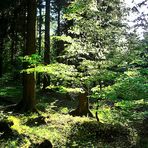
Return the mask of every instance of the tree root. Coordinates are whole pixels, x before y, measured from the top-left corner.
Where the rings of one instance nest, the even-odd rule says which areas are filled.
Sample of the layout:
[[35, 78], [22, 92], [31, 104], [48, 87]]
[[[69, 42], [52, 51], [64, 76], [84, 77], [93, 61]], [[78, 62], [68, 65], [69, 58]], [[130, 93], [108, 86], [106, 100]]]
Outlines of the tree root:
[[80, 110], [78, 107], [77, 109], [70, 112], [69, 114], [73, 116], [82, 116], [80, 117], [84, 116], [89, 117], [93, 117], [93, 114], [89, 111], [91, 110], [81, 111]]
[[10, 105], [0, 108], [0, 110], [1, 110], [5, 112], [12, 111], [14, 113], [30, 113], [28, 112], [37, 113], [39, 115], [40, 115], [39, 110], [38, 112], [37, 108], [33, 108], [31, 109], [26, 106], [28, 105], [26, 105], [21, 102], [17, 104], [14, 104]]

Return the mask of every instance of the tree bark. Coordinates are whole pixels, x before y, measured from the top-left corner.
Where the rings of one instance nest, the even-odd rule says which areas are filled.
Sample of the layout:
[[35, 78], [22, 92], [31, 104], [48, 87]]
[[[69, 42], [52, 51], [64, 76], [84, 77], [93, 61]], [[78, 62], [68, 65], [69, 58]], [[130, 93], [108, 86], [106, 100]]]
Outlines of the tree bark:
[[11, 37], [10, 35], [11, 39], [11, 66], [13, 66], [14, 62], [14, 56], [17, 46], [17, 39], [18, 41], [17, 34], [17, 21], [16, 23], [17, 19], [17, 13], [15, 12], [13, 12], [12, 16], [13, 14], [13, 20], [11, 26]]
[[39, 47], [38, 48], [39, 50], [38, 51], [40, 55], [41, 51], [41, 47], [42, 35], [42, 9], [41, 4], [40, 2], [39, 9], [39, 23], [38, 21], [39, 27], [38, 25], [39, 29], [39, 36], [38, 43]]
[[[25, 55], [30, 55], [35, 54], [36, 50], [35, 44], [36, 42], [35, 32], [36, 20], [36, 0], [27, 0], [27, 28], [26, 33], [27, 31], [26, 42], [26, 46]], [[36, 96], [35, 95], [35, 77], [34, 73], [28, 74], [24, 72], [23, 75], [23, 97], [21, 101], [18, 105], [19, 109], [21, 109], [23, 111], [35, 111]], [[24, 69], [26, 69], [28, 67], [28, 63], [25, 63], [24, 65]]]
[[57, 35], [60, 36], [61, 35], [60, 26], [60, 22], [61, 12], [61, 8], [59, 7], [61, 7], [59, 3], [58, 10], [58, 14], [57, 25], [58, 23], [57, 31]]
[[89, 104], [88, 93], [86, 92], [84, 93], [80, 93], [78, 97], [79, 101], [79, 102], [78, 106], [76, 110], [70, 112], [70, 115], [77, 116], [86, 116], [93, 117], [93, 116], [89, 109]]
[[7, 19], [5, 17], [3, 11], [0, 15], [0, 76], [1, 78], [4, 72], [3, 62], [3, 58], [4, 44], [4, 40], [7, 34], [7, 30], [8, 24]]
[[[44, 57], [44, 61], [45, 65], [50, 64], [50, 0], [46, 0], [46, 7], [45, 22], [45, 46]], [[44, 91], [49, 84], [50, 84], [49, 79], [49, 77], [45, 75], [44, 77], [43, 84], [43, 89]]]
[[[39, 14], [38, 27], [38, 31], [39, 35], [38, 40], [38, 52], [39, 56], [41, 53], [41, 49], [42, 37], [42, 2], [40, 2], [39, 5]], [[38, 72], [37, 84], [41, 85], [40, 84], [41, 76]]]
[[[58, 7], [57, 10], [57, 36], [60, 36], [61, 35], [60, 24], [61, 10], [61, 2], [58, 1], [57, 6]], [[63, 46], [63, 41], [58, 41], [56, 42], [57, 46], [55, 47], [57, 47], [56, 52], [57, 60], [58, 62], [58, 57], [62, 51], [64, 47]]]
[[0, 37], [0, 77], [2, 77], [3, 71], [3, 38]]

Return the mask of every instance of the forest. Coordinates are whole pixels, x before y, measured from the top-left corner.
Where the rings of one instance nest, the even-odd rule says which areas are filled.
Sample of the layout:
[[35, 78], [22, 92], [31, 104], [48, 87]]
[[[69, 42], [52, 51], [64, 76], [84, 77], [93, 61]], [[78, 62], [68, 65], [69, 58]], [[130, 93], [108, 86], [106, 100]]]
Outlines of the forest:
[[0, 148], [105, 148], [148, 148], [148, 10], [148, 0], [0, 0]]

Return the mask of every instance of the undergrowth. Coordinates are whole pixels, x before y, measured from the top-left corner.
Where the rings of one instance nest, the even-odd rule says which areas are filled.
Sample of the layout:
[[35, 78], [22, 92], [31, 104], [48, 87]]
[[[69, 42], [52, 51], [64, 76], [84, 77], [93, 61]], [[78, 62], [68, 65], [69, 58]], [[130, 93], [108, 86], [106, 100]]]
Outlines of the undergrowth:
[[[126, 148], [124, 147], [133, 148], [148, 148], [148, 128], [147, 124], [148, 118], [148, 104], [147, 100], [141, 99], [133, 101], [128, 100], [112, 101], [101, 100], [97, 103], [93, 101], [90, 102], [91, 108], [92, 113], [94, 114], [94, 118], [82, 117], [73, 117], [68, 114], [71, 110], [75, 108], [77, 104], [77, 100], [68, 98], [64, 98], [59, 95], [55, 95], [41, 94], [39, 91], [37, 94], [37, 106], [36, 106], [39, 111], [40, 115], [34, 113], [30, 114], [26, 113], [24, 114], [9, 112], [4, 112], [1, 108], [0, 115], [0, 122], [6, 121], [10, 127], [9, 133], [6, 133], [0, 129], [0, 148], [34, 148], [46, 139], [50, 141], [55, 148], [73, 147], [88, 148]], [[1, 87], [0, 96], [2, 100], [0, 106], [6, 105], [9, 102], [5, 102], [6, 99], [10, 100], [10, 96], [14, 102], [18, 101], [20, 98], [21, 87], [16, 87], [12, 86], [10, 87]], [[97, 110], [100, 122], [96, 121], [95, 114]]]
[[[138, 108], [142, 105], [147, 104], [141, 100], [140, 100], [132, 104], [125, 102], [116, 103], [114, 108], [111, 108], [104, 104], [99, 107], [98, 111], [98, 115], [100, 119], [100, 122], [97, 122], [95, 118], [79, 117], [73, 117], [68, 114], [69, 110], [67, 107], [59, 108], [58, 111], [53, 109], [53, 108], [46, 104], [46, 108], [44, 112], [40, 112], [40, 115], [36, 114], [15, 114], [10, 112], [8, 113], [1, 112], [1, 120], [6, 119], [15, 123], [10, 127], [13, 131], [13, 135], [7, 138], [0, 139], [0, 147], [15, 147], [19, 147], [23, 148], [32, 147], [36, 147], [36, 143], [40, 143], [47, 138], [53, 145], [53, 147], [61, 148], [62, 147], [98, 147], [103, 148], [105, 147], [110, 148], [117, 147], [121, 148], [128, 147], [138, 147], [137, 144], [139, 144], [140, 134], [138, 130], [133, 124], [137, 124], [140, 126], [139, 129], [143, 127], [142, 123], [144, 118], [148, 115], [146, 110], [139, 111]], [[40, 117], [44, 117], [44, 122], [35, 120]], [[145, 140], [143, 146], [147, 147], [147, 140]], [[44, 106], [43, 102], [42, 106]]]

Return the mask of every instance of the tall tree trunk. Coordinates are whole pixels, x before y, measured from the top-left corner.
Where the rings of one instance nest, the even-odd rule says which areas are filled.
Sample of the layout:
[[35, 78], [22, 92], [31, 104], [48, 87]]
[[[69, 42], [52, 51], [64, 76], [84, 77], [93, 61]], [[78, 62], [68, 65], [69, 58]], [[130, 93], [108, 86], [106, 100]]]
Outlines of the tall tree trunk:
[[0, 37], [0, 77], [2, 77], [3, 71], [3, 38]]
[[38, 34], [39, 32], [38, 45], [39, 45], [38, 49], [39, 55], [41, 52], [41, 48], [42, 34], [42, 5], [40, 1], [39, 8], [39, 17], [38, 28], [39, 30]]
[[16, 19], [17, 21], [17, 13], [15, 12], [11, 15], [13, 15], [13, 21], [11, 27], [12, 34], [11, 35], [11, 66], [13, 66], [14, 62], [14, 52], [16, 51], [17, 41], [17, 24], [15, 20]]
[[7, 27], [8, 23], [4, 15], [4, 12], [1, 12], [0, 17], [0, 76], [1, 78], [4, 72], [3, 62], [3, 58], [4, 44], [4, 40], [7, 34], [7, 29], [8, 25]]
[[70, 111], [70, 115], [77, 116], [88, 116], [92, 117], [93, 116], [89, 109], [89, 104], [88, 93], [86, 92], [84, 93], [80, 93], [78, 97], [79, 101], [79, 103], [77, 109], [71, 112]]
[[[61, 15], [61, 6], [62, 8], [61, 4], [63, 4], [59, 1], [57, 1], [57, 35], [60, 36], [61, 34], [60, 23], [61, 19], [60, 21]], [[63, 49], [63, 41], [57, 41], [56, 44], [57, 49], [56, 50], [57, 62], [59, 60], [58, 57]]]
[[[49, 64], [50, 62], [50, 0], [46, 0], [46, 7], [45, 22], [45, 46], [44, 57], [44, 61], [45, 65]], [[49, 81], [48, 76], [45, 75], [44, 77], [43, 84], [43, 90], [45, 90], [47, 86], [48, 86], [50, 82]]]
[[[42, 4], [40, 1], [39, 6], [39, 14], [38, 27], [38, 31], [39, 35], [38, 40], [38, 50], [39, 56], [41, 54], [41, 50], [42, 36]], [[37, 84], [41, 85], [40, 84], [40, 82], [41, 76], [42, 75], [38, 74]]]
[[[58, 6], [57, 13], [58, 14], [57, 19], [57, 26], [58, 24], [57, 29], [57, 35], [60, 36], [61, 35], [60, 24], [60, 19], [61, 15], [60, 17], [61, 13], [61, 4], [62, 3], [58, 2]], [[58, 57], [63, 49], [64, 49], [64, 46], [63, 41], [57, 41], [56, 44], [57, 44], [56, 47], [57, 47], [56, 51], [57, 61], [59, 60]]]
[[[14, 47], [15, 43], [13, 42], [15, 42], [13, 37], [12, 36], [11, 47], [11, 66], [13, 66], [14, 60]], [[14, 34], [13, 35], [14, 37]]]
[[61, 9], [59, 5], [58, 11], [58, 15], [57, 24], [58, 24], [57, 31], [57, 35], [60, 36], [61, 35], [60, 31], [61, 33], [60, 28], [60, 21], [61, 13]]
[[[35, 33], [36, 19], [36, 0], [27, 0], [27, 27], [26, 46], [25, 55], [31, 55], [35, 53], [36, 51], [35, 43], [36, 43]], [[18, 107], [21, 107], [21, 110], [26, 111], [35, 111], [36, 96], [35, 95], [35, 75], [34, 73], [28, 74], [24, 72], [23, 75], [23, 98]], [[26, 62], [24, 65], [24, 69], [25, 69], [29, 66], [28, 65]]]

